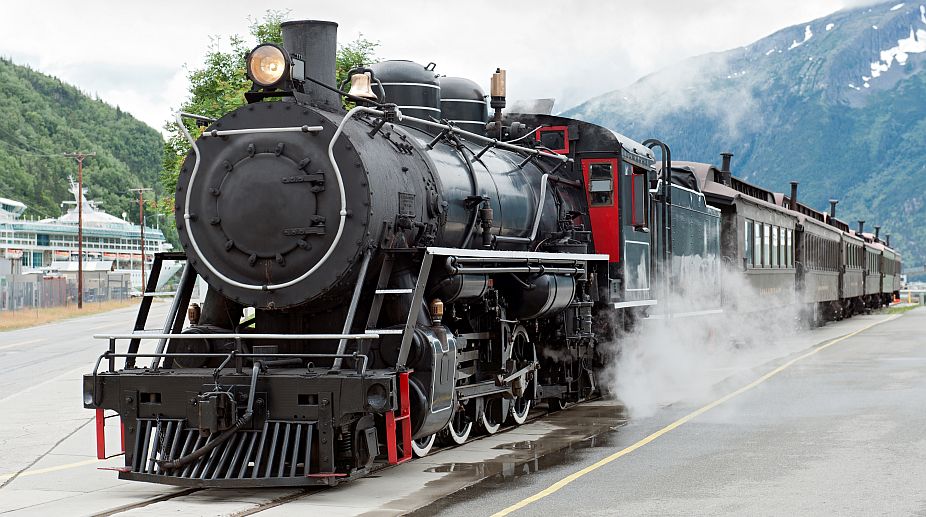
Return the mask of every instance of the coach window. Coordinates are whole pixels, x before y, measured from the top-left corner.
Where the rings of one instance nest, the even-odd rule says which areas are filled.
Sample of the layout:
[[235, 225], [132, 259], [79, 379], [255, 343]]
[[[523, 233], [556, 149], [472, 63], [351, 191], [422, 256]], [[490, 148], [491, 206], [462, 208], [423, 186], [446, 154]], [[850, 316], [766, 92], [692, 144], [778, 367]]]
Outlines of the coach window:
[[782, 228], [779, 230], [778, 241], [778, 245], [781, 250], [781, 267], [788, 267], [788, 239], [785, 238], [785, 234], [788, 230]]
[[752, 243], [753, 221], [746, 219], [744, 229], [744, 261], [747, 266], [754, 266], [754, 261], [752, 251], [753, 247]]
[[613, 190], [612, 167], [611, 163], [593, 163], [588, 164], [589, 176], [589, 189], [591, 204], [593, 206], [609, 206], [613, 205]]
[[821, 263], [822, 269], [827, 270], [829, 269], [830, 260], [829, 255], [829, 241], [826, 239], [821, 239], [821, 247], [822, 261]]
[[821, 240], [815, 235], [813, 239], [814, 247], [814, 269], [819, 270], [822, 265], [822, 259]]
[[815, 237], [812, 235], [806, 235], [805, 242], [804, 258], [808, 269], [813, 269], [815, 264], [815, 249], [814, 245], [815, 241]]
[[772, 226], [771, 239], [771, 267], [776, 268], [779, 266], [778, 226]]
[[771, 263], [771, 225], [767, 224], [763, 224], [763, 267], [770, 267]]
[[753, 251], [754, 259], [753, 264], [757, 267], [761, 267], [763, 262], [762, 255], [762, 224], [756, 221], [754, 224], [753, 239], [754, 247]]
[[645, 169], [625, 163], [623, 165], [625, 173], [630, 172], [630, 181], [632, 194], [631, 203], [631, 225], [638, 229], [646, 228], [647, 224], [647, 208], [646, 204], [647, 198], [647, 190], [646, 186], [647, 178]]

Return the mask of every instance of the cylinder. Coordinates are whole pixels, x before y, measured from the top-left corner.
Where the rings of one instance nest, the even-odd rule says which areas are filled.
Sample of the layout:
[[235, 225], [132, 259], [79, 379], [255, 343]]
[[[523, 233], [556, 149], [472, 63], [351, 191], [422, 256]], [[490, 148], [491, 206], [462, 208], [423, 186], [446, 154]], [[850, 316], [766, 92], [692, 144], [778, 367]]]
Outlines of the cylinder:
[[[283, 46], [288, 52], [298, 54], [305, 62], [305, 76], [316, 80], [332, 88], [336, 88], [337, 24], [329, 21], [301, 20], [281, 23]], [[296, 92], [297, 100], [333, 110], [341, 109], [340, 95], [306, 79], [304, 86], [304, 94]]]
[[534, 319], [554, 315], [569, 306], [575, 296], [576, 288], [575, 280], [572, 276], [545, 274], [531, 280], [531, 289], [523, 289], [517, 284], [512, 284], [506, 293], [510, 303], [508, 315], [518, 319]]
[[445, 302], [449, 303], [457, 301], [466, 301], [474, 299], [478, 299], [484, 296], [489, 287], [488, 275], [468, 274], [458, 275], [448, 276], [438, 282], [434, 289], [433, 295], [440, 296]]

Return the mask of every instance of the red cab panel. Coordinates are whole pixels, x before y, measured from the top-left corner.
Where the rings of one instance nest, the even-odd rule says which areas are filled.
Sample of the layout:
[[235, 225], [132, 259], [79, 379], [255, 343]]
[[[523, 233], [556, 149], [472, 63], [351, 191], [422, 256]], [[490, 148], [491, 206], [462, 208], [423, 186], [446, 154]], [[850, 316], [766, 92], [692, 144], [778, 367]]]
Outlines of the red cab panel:
[[592, 233], [596, 252], [609, 254], [610, 262], [620, 262], [620, 231], [618, 171], [618, 158], [589, 158], [580, 160], [586, 187]]

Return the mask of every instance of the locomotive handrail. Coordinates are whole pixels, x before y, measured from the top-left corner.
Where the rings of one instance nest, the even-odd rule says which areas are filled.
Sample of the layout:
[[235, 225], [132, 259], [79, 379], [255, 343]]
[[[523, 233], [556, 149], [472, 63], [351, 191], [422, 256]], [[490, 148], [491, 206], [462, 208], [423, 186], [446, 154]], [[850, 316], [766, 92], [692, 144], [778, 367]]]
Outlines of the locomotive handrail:
[[[110, 342], [110, 348], [98, 357], [92, 372], [93, 381], [92, 394], [92, 403], [98, 407], [100, 403], [97, 390], [99, 369], [104, 359], [108, 360], [108, 373], [115, 373], [115, 358], [169, 358], [186, 357], [225, 358], [219, 367], [214, 369], [213, 375], [216, 380], [221, 373], [221, 370], [235, 358], [256, 358], [309, 359], [320, 358], [351, 359], [360, 360], [356, 368], [357, 374], [362, 375], [366, 372], [369, 360], [368, 356], [356, 352], [349, 354], [290, 353], [241, 353], [234, 351], [223, 353], [197, 353], [177, 352], [155, 353], [118, 353], [114, 351], [115, 343], [115, 337]], [[236, 373], [242, 373], [240, 364], [235, 366]], [[370, 335], [364, 335], [364, 338], [374, 338]]]
[[530, 240], [532, 242], [534, 241], [538, 232], [544, 208], [548, 179], [550, 175], [548, 172], [542, 175], [540, 182], [540, 194], [537, 211], [533, 224]]
[[108, 334], [94, 334], [93, 339], [221, 339], [241, 339], [294, 340], [325, 340], [344, 339], [348, 340], [377, 339], [381, 336], [377, 334], [267, 334], [261, 333], [249, 334], [227, 333], [203, 334], [146, 333]]
[[446, 265], [448, 272], [455, 275], [460, 274], [488, 274], [517, 273], [540, 274], [568, 274], [579, 275], [584, 274], [585, 269], [577, 266], [571, 267], [546, 267], [542, 265], [514, 267], [463, 267], [457, 266], [452, 262], [453, 258], [448, 258]]
[[426, 247], [427, 253], [440, 256], [452, 256], [458, 259], [472, 259], [483, 258], [487, 261], [520, 261], [537, 260], [553, 262], [596, 261], [608, 261], [610, 257], [606, 254], [570, 253], [535, 252], [473, 249], [466, 249], [439, 247]]
[[302, 126], [259, 128], [238, 129], [230, 130], [214, 130], [202, 133], [201, 137], [220, 137], [244, 134], [261, 133], [301, 132], [307, 133], [310, 132], [320, 132], [324, 130], [323, 126], [312, 126], [304, 125]]
[[[563, 162], [572, 162], [573, 160], [567, 156], [554, 153], [549, 153], [501, 141], [464, 130], [450, 124], [443, 124], [419, 118], [403, 115], [400, 110], [396, 109], [398, 121], [408, 120], [427, 127], [457, 134], [474, 141], [512, 151], [525, 153], [536, 156], [540, 156], [557, 160]], [[382, 117], [383, 112], [376, 113]], [[370, 110], [376, 112], [378, 110]]]

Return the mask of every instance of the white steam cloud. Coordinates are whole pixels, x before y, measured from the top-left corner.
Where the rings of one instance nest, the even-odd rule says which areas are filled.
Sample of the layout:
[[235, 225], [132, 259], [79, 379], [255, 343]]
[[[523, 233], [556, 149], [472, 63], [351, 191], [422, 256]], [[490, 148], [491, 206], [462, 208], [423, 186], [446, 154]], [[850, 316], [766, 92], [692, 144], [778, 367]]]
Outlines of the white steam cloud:
[[[716, 277], [705, 277], [688, 282], [684, 290], [674, 288], [670, 304], [674, 315], [666, 319], [654, 311], [653, 317], [639, 321], [631, 332], [618, 338], [614, 344], [616, 360], [601, 378], [625, 405], [631, 417], [642, 418], [654, 414], [659, 408], [675, 403], [703, 403], [715, 398], [714, 388], [720, 381], [745, 374], [755, 367], [793, 352], [800, 346], [795, 341], [783, 339], [793, 335], [801, 326], [800, 312], [792, 302], [793, 293], [761, 293], [751, 287], [741, 271], [726, 271], [723, 278], [722, 299], [718, 299]], [[717, 307], [722, 303], [723, 314], [696, 314]], [[686, 317], [682, 311], [695, 314]], [[716, 293], [706, 297], [702, 293]]]

